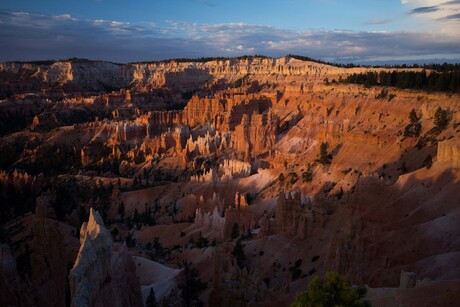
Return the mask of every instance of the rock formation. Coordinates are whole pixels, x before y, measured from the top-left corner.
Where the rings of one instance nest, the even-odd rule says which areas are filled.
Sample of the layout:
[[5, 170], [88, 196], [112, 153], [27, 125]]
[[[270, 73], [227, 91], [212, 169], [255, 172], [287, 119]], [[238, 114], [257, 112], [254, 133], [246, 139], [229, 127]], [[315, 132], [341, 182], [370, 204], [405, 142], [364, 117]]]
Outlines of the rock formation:
[[[191, 261], [209, 287], [199, 295], [205, 304], [216, 305], [224, 298], [229, 305], [289, 305], [296, 293], [305, 289], [313, 277], [331, 270], [350, 276], [354, 284], [364, 283], [378, 287], [413, 287], [415, 278], [400, 271], [416, 272], [423, 279], [415, 285], [431, 287], [444, 280], [459, 280], [458, 178], [460, 164], [458, 138], [460, 95], [335, 82], [353, 73], [391, 71], [395, 68], [338, 67], [286, 57], [278, 59], [249, 57], [205, 62], [163, 62], [118, 64], [77, 60], [43, 63], [9, 63], [1, 64], [0, 106], [0, 131], [5, 120], [14, 115], [26, 122], [1, 139], [0, 201], [6, 200], [7, 225], [14, 238], [9, 250], [3, 245], [0, 277], [10, 302], [17, 303], [23, 291], [26, 304], [62, 306], [65, 302], [65, 280], [69, 263], [76, 263], [68, 277], [73, 306], [126, 306], [143, 304], [131, 257], [126, 247], [113, 243], [109, 231], [117, 238], [126, 238], [132, 254], [153, 259], [169, 267], [162, 272], [166, 277], [184, 261]], [[38, 199], [35, 216], [27, 215], [30, 205], [20, 212], [11, 200], [26, 190], [25, 200], [51, 188], [59, 197], [49, 200], [67, 225], [59, 221], [44, 196]], [[74, 232], [86, 210], [94, 206], [107, 213], [107, 230], [97, 212], [91, 209], [89, 221], [81, 227], [80, 251], [69, 251], [68, 241], [76, 241]], [[243, 239], [246, 269], [239, 268], [232, 262], [233, 238], [237, 227]], [[433, 129], [433, 117], [438, 107], [448, 111], [449, 122], [443, 131]], [[419, 137], [403, 135], [414, 108], [421, 131]], [[162, 289], [161, 295], [179, 301], [178, 290]], [[11, 257], [21, 258], [16, 272]], [[31, 272], [25, 275], [27, 260], [30, 254]], [[200, 235], [200, 245], [188, 244]], [[216, 263], [213, 270], [209, 265], [210, 256]], [[57, 160], [48, 159], [51, 151]], [[415, 72], [422, 68], [404, 68]], [[24, 247], [28, 239], [31, 251]]]
[[121, 246], [118, 251], [114, 250], [112, 239], [110, 234], [106, 228], [98, 212], [91, 208], [88, 222], [83, 224], [80, 233], [80, 239], [81, 247], [74, 265], [69, 275], [70, 286], [72, 301], [72, 306], [143, 306], [142, 298], [138, 281], [135, 275], [135, 265], [127, 250], [126, 245]]
[[231, 261], [227, 260], [229, 256], [230, 251], [229, 249], [231, 245], [226, 245], [215, 250], [212, 256], [211, 262], [213, 283], [209, 297], [209, 306], [240, 306], [249, 303], [262, 304], [268, 296], [268, 290], [267, 286], [262, 280], [257, 272], [250, 272], [245, 268], [239, 268], [235, 261]]
[[401, 271], [400, 282], [400, 288], [405, 289], [414, 288], [416, 285], [416, 273], [414, 272], [407, 272]]
[[233, 147], [238, 151], [245, 154], [247, 159], [260, 153], [264, 153], [274, 148], [278, 131], [278, 118], [271, 112], [260, 114], [254, 113], [250, 116], [246, 114], [242, 116], [241, 124], [235, 127], [235, 132], [232, 136]]
[[37, 295], [37, 304], [41, 306], [47, 304], [54, 306], [65, 306], [65, 299], [67, 275], [67, 268], [66, 257], [63, 247], [64, 247], [63, 236], [58, 227], [57, 221], [47, 218], [50, 216], [55, 216], [54, 209], [49, 207], [52, 195], [44, 195], [36, 199], [35, 222], [34, 220], [32, 248], [33, 251], [30, 258], [33, 275], [32, 273], [34, 291]]
[[[69, 259], [73, 259], [76, 255], [72, 253], [73, 238], [68, 237], [66, 226], [56, 220], [55, 212], [51, 205], [53, 197], [52, 193], [45, 193], [36, 199], [35, 215], [30, 216], [29, 234], [25, 239], [19, 255], [15, 254], [16, 260], [7, 244], [1, 244], [1, 254], [0, 283], [4, 292], [0, 301], [3, 306], [28, 306], [32, 305], [43, 306], [65, 306], [66, 302], [67, 273], [67, 266]], [[24, 227], [21, 223], [17, 225]]]
[[265, 211], [263, 215], [259, 220], [258, 223], [260, 227], [259, 230], [258, 236], [262, 238], [268, 236], [270, 233], [272, 227], [270, 218]]
[[254, 227], [253, 215], [248, 211], [248, 205], [244, 196], [239, 193], [235, 193], [235, 204], [226, 208], [225, 209], [224, 217], [219, 212], [217, 204], [212, 212], [204, 212], [201, 208], [197, 208], [195, 215], [195, 225], [198, 229], [203, 227], [208, 231], [212, 231], [212, 234], [216, 236], [219, 240], [226, 240], [230, 239], [234, 225], [236, 224], [240, 233], [243, 234], [248, 234]]
[[281, 193], [278, 198], [277, 205], [276, 221], [279, 232], [293, 237], [297, 237], [304, 240], [307, 236], [307, 231], [308, 223], [313, 223], [313, 213], [306, 203], [302, 203], [301, 198], [301, 194], [293, 191], [292, 195], [285, 195], [285, 193]]
[[437, 153], [438, 161], [449, 162], [455, 167], [460, 167], [460, 142], [456, 139], [452, 140], [442, 141], [438, 143], [438, 149]]

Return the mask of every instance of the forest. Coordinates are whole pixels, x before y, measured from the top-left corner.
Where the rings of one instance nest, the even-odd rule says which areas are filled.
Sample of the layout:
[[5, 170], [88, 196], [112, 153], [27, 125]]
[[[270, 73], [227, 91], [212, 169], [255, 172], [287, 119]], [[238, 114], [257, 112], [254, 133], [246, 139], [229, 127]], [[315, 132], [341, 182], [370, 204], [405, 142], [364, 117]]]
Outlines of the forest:
[[460, 71], [457, 70], [437, 72], [424, 70], [419, 72], [411, 71], [396, 71], [388, 72], [384, 71], [378, 72], [372, 71], [365, 73], [354, 73], [339, 81], [346, 83], [362, 84], [368, 87], [375, 86], [387, 86], [396, 87], [402, 89], [414, 89], [431, 91], [436, 92], [451, 92], [456, 93], [460, 92]]

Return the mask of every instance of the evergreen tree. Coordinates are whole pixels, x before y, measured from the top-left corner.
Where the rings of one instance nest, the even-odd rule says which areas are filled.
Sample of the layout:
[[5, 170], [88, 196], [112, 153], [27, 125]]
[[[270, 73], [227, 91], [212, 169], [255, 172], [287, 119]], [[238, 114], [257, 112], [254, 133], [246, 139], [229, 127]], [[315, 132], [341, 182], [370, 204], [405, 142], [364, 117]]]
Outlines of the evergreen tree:
[[436, 127], [438, 130], [442, 130], [447, 127], [448, 121], [448, 115], [446, 110], [444, 110], [440, 107], [439, 106], [435, 113], [434, 118], [434, 123]]
[[146, 299], [145, 306], [148, 307], [157, 307], [156, 296], [155, 298], [155, 293], [152, 287], [151, 286], [149, 294]]
[[155, 221], [154, 216], [153, 216], [151, 207], [150, 207], [146, 202], [144, 211], [141, 217], [142, 223], [144, 225], [152, 226], [155, 225]]
[[238, 239], [235, 244], [232, 254], [236, 261], [237, 265], [241, 268], [243, 268], [245, 264], [245, 260], [244, 247], [241, 242], [241, 239]]
[[159, 256], [163, 248], [163, 247], [160, 241], [159, 242], [159, 237], [154, 237], [153, 247], [155, 251], [157, 257], [158, 256]]
[[112, 236], [114, 240], [115, 241], [119, 233], [119, 230], [116, 226], [111, 232]]
[[410, 118], [411, 123], [417, 122], [418, 120], [418, 118], [416, 114], [415, 109], [412, 109], [409, 115], [409, 120]]
[[136, 209], [135, 207], [134, 212], [132, 219], [133, 223], [135, 224], [138, 229], [140, 229], [142, 224], [141, 217], [137, 208]]
[[328, 154], [327, 152], [328, 144], [324, 142], [322, 142], [320, 148], [320, 155], [319, 162], [324, 165], [330, 163]]
[[123, 220], [125, 215], [125, 207], [123, 202], [121, 202], [118, 208], [118, 213], [121, 219]]
[[376, 85], [398, 87], [396, 88], [404, 89], [408, 88], [432, 91], [441, 91], [460, 92], [460, 71], [453, 69], [454, 71], [431, 72], [428, 77], [425, 70], [419, 72], [397, 71], [395, 70], [390, 73], [383, 71], [377, 74], [376, 72], [358, 73], [360, 74], [354, 73], [346, 77], [342, 82], [347, 83], [363, 84], [363, 85], [368, 87]]
[[412, 109], [410, 113], [409, 112], [409, 117], [410, 123], [405, 127], [404, 132], [404, 136], [409, 137], [419, 137], [421, 132], [422, 127], [421, 123], [418, 122], [419, 119], [416, 114], [415, 109]]
[[238, 223], [234, 223], [232, 227], [231, 238], [233, 240], [239, 237], [240, 233], [239, 232], [239, 227]]
[[199, 298], [200, 293], [207, 288], [207, 283], [202, 282], [199, 276], [199, 272], [195, 268], [191, 268], [190, 264], [188, 262], [184, 262], [184, 270], [185, 280], [183, 284], [179, 285], [179, 287], [182, 291], [181, 293], [181, 297], [183, 301], [183, 305], [187, 307], [192, 306], [202, 306], [202, 303]]

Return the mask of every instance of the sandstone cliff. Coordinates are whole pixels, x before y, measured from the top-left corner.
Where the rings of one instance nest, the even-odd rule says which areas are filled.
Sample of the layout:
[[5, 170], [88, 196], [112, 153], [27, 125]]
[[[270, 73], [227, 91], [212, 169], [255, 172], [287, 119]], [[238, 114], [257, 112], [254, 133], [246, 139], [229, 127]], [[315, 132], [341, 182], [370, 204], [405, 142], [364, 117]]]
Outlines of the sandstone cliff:
[[[350, 73], [359, 72], [366, 69], [358, 68], [346, 69], [313, 62], [303, 61], [289, 57], [282, 57], [277, 59], [252, 57], [245, 59], [216, 60], [207, 62], [160, 62], [120, 64], [99, 61], [77, 60], [57, 61], [51, 64], [47, 63], [42, 64], [9, 62], [0, 64], [0, 76], [5, 81], [0, 89], [0, 95], [24, 93], [53, 88], [59, 88], [67, 92], [75, 92], [108, 91], [119, 88], [133, 87], [143, 91], [164, 86], [182, 91], [188, 91], [204, 85], [208, 82], [212, 84], [221, 80], [231, 83], [244, 78], [249, 75], [256, 76], [260, 79], [269, 78], [273, 75], [278, 75], [283, 77], [302, 76], [304, 80], [314, 83], [321, 83], [326, 76], [331, 80], [343, 77]], [[304, 85], [292, 86], [286, 88], [300, 89], [304, 91]], [[15, 76], [21, 76], [18, 80]]]
[[455, 167], [460, 167], [460, 142], [457, 140], [449, 140], [447, 141], [443, 141], [438, 143], [438, 149], [437, 153], [438, 161], [449, 162]]
[[[35, 130], [16, 133], [22, 137], [38, 136], [44, 143], [67, 145], [84, 167], [74, 166], [78, 185], [91, 184], [94, 179], [101, 191], [115, 184], [107, 215], [113, 222], [110, 226], [119, 239], [130, 233], [137, 241], [134, 251], [175, 267], [183, 260], [195, 262], [204, 280], [209, 282], [210, 304], [218, 305], [221, 297], [239, 297], [237, 303], [266, 300], [271, 304], [278, 295], [287, 297], [280, 305], [290, 304], [295, 292], [305, 289], [312, 277], [331, 269], [350, 275], [354, 281], [377, 286], [392, 286], [398, 283], [401, 269], [435, 280], [458, 279], [458, 192], [459, 147], [457, 141], [460, 99], [459, 95], [327, 82], [368, 68], [345, 69], [285, 57], [278, 59], [255, 58], [183, 63], [170, 62], [125, 64], [78, 62], [58, 62], [51, 65], [3, 64], [0, 73], [21, 74], [28, 77], [3, 85], [16, 92], [56, 87], [66, 93], [83, 91], [66, 98], [32, 120]], [[142, 305], [131, 256], [125, 247], [114, 244], [99, 215], [91, 209], [90, 220], [82, 226], [80, 251], [69, 279], [74, 306]], [[63, 300], [63, 269], [69, 260], [62, 263], [61, 237], [53, 221], [43, 217], [53, 211], [38, 207], [32, 263], [38, 270], [33, 276], [38, 282], [30, 285], [33, 291], [43, 293], [43, 297], [32, 298], [43, 304], [52, 293], [46, 285], [60, 292], [48, 301], [58, 306]], [[211, 281], [210, 255], [227, 243], [226, 252], [215, 253], [217, 262], [231, 262], [233, 243], [228, 243], [237, 224], [241, 235], [260, 233], [244, 241], [248, 270], [217, 263]], [[34, 187], [40, 178], [17, 172], [0, 172], [0, 181], [16, 189], [22, 181]], [[438, 107], [448, 111], [450, 120], [445, 130], [434, 133], [433, 117]], [[421, 131], [419, 137], [403, 135], [413, 108]], [[79, 208], [88, 208], [99, 199], [79, 202], [67, 213], [68, 221], [77, 226]], [[20, 165], [32, 164], [40, 147], [29, 143], [21, 155]], [[3, 256], [8, 280], [15, 281], [14, 267], [5, 246]], [[90, 114], [88, 121], [66, 121], [67, 113]], [[321, 143], [327, 143], [327, 162], [320, 160]], [[114, 87], [122, 90], [95, 95], [86, 91], [111, 91]], [[201, 240], [199, 246], [191, 243], [198, 238], [211, 241]], [[27, 104], [27, 94], [19, 103]], [[95, 112], [79, 113], [87, 108]], [[10, 134], [8, 141], [18, 137]]]

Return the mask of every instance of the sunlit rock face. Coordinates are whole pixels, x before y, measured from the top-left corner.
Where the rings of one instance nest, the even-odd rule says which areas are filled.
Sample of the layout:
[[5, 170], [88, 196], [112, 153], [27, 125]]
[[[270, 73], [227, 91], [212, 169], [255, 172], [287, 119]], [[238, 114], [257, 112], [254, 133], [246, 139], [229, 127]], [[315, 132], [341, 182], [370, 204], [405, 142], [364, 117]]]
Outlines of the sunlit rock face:
[[449, 162], [455, 167], [460, 167], [460, 143], [456, 140], [453, 140], [449, 141], [442, 141], [438, 143], [438, 145], [437, 156], [439, 161], [448, 162]]
[[313, 80], [320, 79], [327, 74], [335, 73], [336, 69], [329, 66], [311, 63], [307, 65], [300, 61], [287, 57], [278, 59], [233, 59], [207, 62], [203, 63], [190, 62], [181, 63], [173, 62], [163, 63], [127, 64], [123, 65], [105, 62], [80, 60], [68, 61], [58, 61], [49, 65], [45, 65], [14, 63], [0, 63], [0, 72], [5, 75], [15, 76], [21, 72], [23, 77], [19, 82], [5, 84], [11, 92], [30, 92], [48, 86], [65, 86], [69, 89], [93, 91], [102, 90], [106, 87], [117, 88], [125, 87], [131, 84], [140, 89], [155, 88], [166, 86], [184, 91], [190, 90], [202, 85], [211, 79], [226, 79], [234, 81], [249, 74], [262, 75], [280, 74], [289, 76], [294, 75], [306, 75]]

